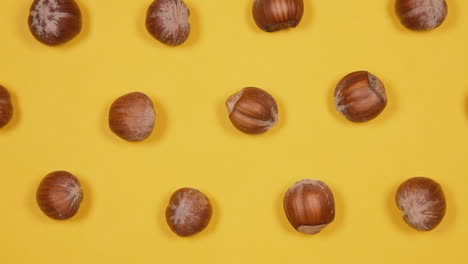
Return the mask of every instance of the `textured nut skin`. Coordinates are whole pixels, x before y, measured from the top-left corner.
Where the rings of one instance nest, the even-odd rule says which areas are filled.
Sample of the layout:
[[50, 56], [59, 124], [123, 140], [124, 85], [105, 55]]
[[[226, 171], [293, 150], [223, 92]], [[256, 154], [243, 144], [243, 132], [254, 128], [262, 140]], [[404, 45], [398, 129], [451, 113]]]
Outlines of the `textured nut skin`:
[[274, 126], [278, 120], [278, 107], [273, 97], [265, 91], [261, 89], [253, 87], [248, 87], [243, 89], [239, 92], [229, 97], [226, 104], [231, 122], [236, 128], [245, 133], [250, 134], [259, 134], [264, 133]]
[[418, 230], [425, 231], [431, 230], [438, 226], [445, 214], [446, 210], [446, 201], [445, 196], [440, 185], [432, 179], [423, 177], [416, 177], [407, 180], [400, 185], [397, 191], [395, 200], [398, 207], [403, 213], [403, 219], [408, 225]]
[[13, 107], [11, 101], [11, 97], [8, 91], [4, 87], [0, 85], [0, 128], [1, 128], [7, 124], [8, 124], [12, 117], [13, 113]]
[[155, 121], [155, 112], [153, 104], [150, 98], [145, 94], [138, 92], [133, 92], [128, 94], [127, 94], [120, 97], [111, 105], [109, 113], [109, 127], [113, 132], [124, 140], [136, 142], [137, 141], [141, 141], [149, 137], [153, 129]]
[[318, 180], [304, 179], [294, 184], [285, 194], [283, 202], [285, 213], [291, 225], [299, 232], [307, 234], [315, 234], [319, 232], [334, 220], [335, 214], [335, 206], [333, 194], [329, 187], [323, 182]]
[[378, 116], [384, 109], [387, 103], [387, 99], [385, 89], [383, 84], [377, 77], [366, 71], [359, 71], [348, 74], [340, 81], [337, 86], [334, 93], [336, 109], [349, 120], [355, 122], [366, 122]]
[[445, 0], [396, 0], [395, 5], [395, 10], [398, 17], [402, 25], [409, 29], [413, 30], [422, 31], [430, 30], [438, 27], [442, 24], [445, 19], [447, 15], [447, 5]]
[[172, 231], [178, 235], [183, 237], [193, 235], [202, 231], [208, 226], [212, 215], [212, 207], [207, 197], [201, 191], [191, 188], [182, 188], [174, 192], [171, 197], [165, 213], [167, 222]]
[[185, 3], [181, 0], [155, 0], [150, 6], [147, 11], [146, 23], [146, 27], [149, 33], [156, 39], [165, 44], [172, 46], [180, 45], [186, 41], [190, 33], [190, 27], [189, 20], [190, 12]]
[[42, 43], [50, 46], [54, 46], [62, 44], [71, 40], [81, 32], [82, 24], [82, 18], [80, 9], [77, 3], [73, 0], [34, 0], [30, 10], [28, 21], [30, 31], [36, 39]]
[[37, 203], [42, 212], [51, 218], [58, 220], [64, 220], [70, 218], [76, 214], [79, 208], [83, 198], [83, 195], [80, 183], [76, 177], [70, 173], [65, 171], [57, 171], [46, 175], [39, 185], [36, 194]]
[[258, 27], [264, 31], [268, 32], [272, 32], [284, 29], [291, 27], [295, 28], [301, 20], [303, 15], [304, 7], [303, 0], [255, 0], [253, 4], [252, 12], [255, 22]]

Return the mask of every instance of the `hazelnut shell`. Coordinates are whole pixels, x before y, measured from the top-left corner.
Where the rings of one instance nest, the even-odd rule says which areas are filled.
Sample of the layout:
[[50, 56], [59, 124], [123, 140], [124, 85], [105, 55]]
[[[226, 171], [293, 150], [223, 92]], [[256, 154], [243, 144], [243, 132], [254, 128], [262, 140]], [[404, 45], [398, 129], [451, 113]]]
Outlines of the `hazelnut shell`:
[[83, 198], [82, 188], [77, 178], [69, 172], [63, 171], [57, 171], [46, 175], [39, 185], [36, 195], [37, 204], [44, 214], [56, 220], [64, 220], [73, 217], [78, 211]]
[[204, 194], [198, 190], [191, 188], [182, 188], [174, 192], [171, 197], [165, 213], [167, 222], [172, 231], [178, 235], [184, 237], [193, 235], [202, 231], [208, 226], [212, 215], [212, 207], [210, 202]]
[[133, 92], [119, 97], [111, 106], [109, 112], [109, 127], [114, 133], [123, 139], [129, 141], [141, 141], [149, 137], [153, 129], [155, 121], [155, 112], [153, 104], [150, 98], [145, 94], [138, 92]]
[[307, 234], [315, 234], [319, 232], [334, 220], [335, 214], [335, 206], [333, 194], [329, 187], [323, 182], [318, 180], [304, 179], [294, 184], [285, 194], [283, 202], [285, 213], [291, 225], [299, 232]]
[[186, 41], [190, 33], [190, 25], [189, 20], [190, 12], [185, 3], [181, 0], [155, 0], [149, 7], [147, 11], [146, 22], [146, 27], [148, 31], [153, 37], [161, 42], [170, 46], [175, 46], [180, 45]]
[[34, 0], [31, 6], [28, 21], [30, 31], [35, 38], [42, 43], [51, 46], [56, 46], [68, 42], [81, 32], [82, 24], [82, 18], [80, 9], [77, 3], [73, 0]]
[[13, 107], [11, 101], [11, 97], [9, 93], [4, 87], [0, 85], [0, 128], [8, 124], [12, 117], [13, 113]]
[[428, 231], [433, 229], [439, 225], [445, 215], [446, 209], [446, 200], [440, 184], [429, 178], [423, 177], [416, 177], [407, 180], [400, 185], [397, 191], [395, 200], [398, 207], [402, 212], [404, 221], [410, 226], [421, 231]]
[[255, 0], [253, 4], [252, 11], [253, 17], [257, 26], [262, 30], [268, 32], [272, 32], [288, 28], [290, 27], [294, 28], [298, 25], [302, 18], [304, 10], [303, 0]]
[[261, 89], [253, 87], [248, 87], [243, 89], [239, 92], [229, 97], [225, 104], [227, 108], [231, 122], [238, 130], [248, 134], [259, 134], [264, 133], [274, 126], [278, 120], [278, 107], [273, 97], [265, 91]]
[[422, 31], [430, 30], [434, 29], [438, 27], [442, 24], [445, 19], [447, 15], [447, 5], [445, 0], [395, 0], [395, 10], [398, 17], [402, 25], [411, 30]]
[[375, 118], [383, 111], [387, 103], [387, 99], [384, 86], [380, 79], [366, 71], [356, 71], [345, 76], [338, 84], [334, 92], [335, 104], [337, 110], [350, 121], [355, 122], [365, 122]]

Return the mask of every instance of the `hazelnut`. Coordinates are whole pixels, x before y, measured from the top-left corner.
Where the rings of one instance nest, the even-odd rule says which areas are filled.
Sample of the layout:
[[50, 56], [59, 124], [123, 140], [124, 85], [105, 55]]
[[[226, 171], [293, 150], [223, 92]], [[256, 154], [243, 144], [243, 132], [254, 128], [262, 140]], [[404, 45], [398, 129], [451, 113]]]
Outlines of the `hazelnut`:
[[0, 128], [6, 125], [11, 120], [13, 113], [13, 107], [11, 102], [11, 98], [9, 93], [4, 87], [0, 85]]
[[423, 177], [415, 177], [403, 182], [399, 187], [396, 194], [396, 203], [398, 207], [403, 213], [403, 219], [408, 225], [418, 230], [427, 231], [434, 229], [442, 220], [446, 211], [446, 202], [444, 194], [441, 187], [438, 183], [431, 179]]
[[245, 133], [250, 134], [260, 134], [266, 132], [276, 124], [278, 120], [278, 110], [277, 105], [273, 97], [265, 91], [261, 89], [253, 87], [248, 87], [243, 89], [239, 92], [229, 97], [226, 104], [231, 122], [236, 128]]
[[111, 105], [109, 113], [109, 127], [114, 133], [123, 139], [129, 141], [141, 141], [149, 137], [153, 129], [155, 121], [155, 111], [151, 99], [145, 94], [138, 92], [133, 92], [128, 94], [127, 94], [120, 97]]
[[28, 21], [30, 30], [33, 35], [36, 39], [44, 44], [51, 46], [62, 44], [71, 40], [80, 33], [82, 25], [81, 12], [77, 4], [74, 0], [34, 0], [34, 1], [31, 7]]
[[398, 17], [402, 25], [409, 29], [414, 30], [422, 31], [426, 30], [430, 30], [438, 27], [442, 24], [445, 19], [447, 15], [447, 5], [445, 0], [396, 0], [395, 5], [395, 10]]
[[166, 209], [166, 220], [170, 228], [178, 235], [183, 237], [193, 235], [202, 231], [208, 226], [212, 215], [212, 207], [207, 197], [201, 191], [191, 188], [181, 188], [172, 194], [168, 205]]
[[255, 22], [260, 29], [267, 32], [272, 32], [280, 30], [291, 27], [294, 28], [298, 25], [302, 18], [304, 9], [303, 4], [303, 0], [255, 0], [253, 6], [252, 11]]
[[189, 20], [190, 12], [185, 3], [181, 0], [155, 0], [148, 9], [146, 20], [146, 27], [149, 33], [156, 39], [165, 44], [172, 46], [176, 46], [185, 42], [190, 33], [190, 27]]
[[65, 171], [57, 171], [49, 174], [40, 182], [36, 195], [37, 204], [44, 214], [56, 220], [62, 220], [70, 218], [76, 214], [79, 208], [83, 198], [83, 195], [80, 183], [76, 177], [70, 173]]
[[359, 71], [348, 74], [340, 81], [337, 86], [334, 93], [336, 109], [349, 120], [355, 122], [363, 122], [368, 121], [378, 116], [384, 109], [387, 103], [387, 100], [384, 85], [377, 77], [366, 71]]
[[304, 179], [294, 184], [285, 194], [283, 202], [285, 213], [291, 225], [299, 232], [307, 234], [314, 234], [318, 233], [334, 220], [335, 212], [334, 197], [329, 187], [323, 182], [318, 180]]

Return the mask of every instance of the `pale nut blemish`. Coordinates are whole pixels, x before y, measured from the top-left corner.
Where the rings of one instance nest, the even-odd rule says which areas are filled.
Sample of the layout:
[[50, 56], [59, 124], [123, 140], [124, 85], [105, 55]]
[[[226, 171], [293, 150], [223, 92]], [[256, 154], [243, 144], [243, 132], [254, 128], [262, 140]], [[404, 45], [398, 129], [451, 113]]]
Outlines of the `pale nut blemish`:
[[402, 212], [404, 221], [410, 226], [418, 230], [427, 231], [434, 229], [442, 220], [445, 214], [446, 206], [445, 197], [441, 188], [440, 185], [431, 179], [422, 177], [416, 177], [408, 180], [401, 184], [396, 195], [396, 202], [398, 207]]
[[82, 24], [81, 19], [81, 12], [78, 6], [74, 0], [35, 0], [31, 7], [28, 21], [30, 30], [34, 37], [44, 44], [53, 46], [61, 44], [70, 40], [80, 33]]
[[40, 183], [36, 193], [36, 200], [40, 209], [48, 216], [57, 220], [62, 220], [70, 218], [76, 214], [80, 207], [80, 205], [83, 199], [83, 192], [80, 184], [77, 178], [69, 172], [63, 171], [54, 171], [56, 172], [49, 173]]
[[395, 9], [398, 17], [403, 25], [409, 29], [416, 30], [430, 30], [438, 27], [442, 24], [445, 19], [447, 15], [447, 5], [445, 0], [396, 0]]
[[204, 194], [197, 190], [192, 188], [183, 188], [176, 191], [171, 197], [166, 210], [166, 220], [170, 228], [179, 236], [189, 236], [200, 232], [207, 227], [210, 221], [212, 213], [212, 208], [208, 199]]
[[190, 33], [190, 25], [189, 20], [190, 12], [186, 4], [181, 0], [155, 0], [150, 6], [147, 12], [146, 27], [149, 33], [156, 39], [167, 45], [174, 46], [180, 45], [186, 41]]

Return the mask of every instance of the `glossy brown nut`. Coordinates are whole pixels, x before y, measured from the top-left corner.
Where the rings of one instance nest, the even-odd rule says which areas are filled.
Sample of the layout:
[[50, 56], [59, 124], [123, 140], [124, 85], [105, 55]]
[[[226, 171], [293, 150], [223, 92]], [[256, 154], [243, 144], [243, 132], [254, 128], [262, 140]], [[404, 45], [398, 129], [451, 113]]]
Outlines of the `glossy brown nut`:
[[80, 8], [74, 0], [34, 0], [30, 10], [28, 21], [30, 31], [36, 39], [44, 44], [51, 46], [62, 44], [71, 40], [80, 33], [82, 26], [82, 21]]
[[156, 39], [165, 44], [172, 46], [180, 45], [186, 41], [190, 33], [190, 27], [189, 20], [190, 12], [185, 3], [181, 0], [155, 0], [150, 6], [147, 11], [146, 23], [146, 27], [149, 33]]
[[414, 30], [421, 31], [430, 30], [438, 27], [442, 24], [445, 19], [447, 15], [447, 5], [445, 0], [396, 0], [395, 5], [395, 10], [398, 17], [402, 25], [409, 29]]
[[133, 92], [128, 94], [127, 94], [120, 97], [111, 105], [109, 113], [109, 127], [113, 132], [124, 140], [136, 142], [137, 141], [141, 141], [149, 137], [153, 129], [155, 121], [155, 112], [153, 104], [150, 98], [145, 94], [138, 92]]
[[446, 210], [446, 201], [445, 196], [440, 185], [432, 179], [423, 177], [415, 177], [403, 182], [399, 187], [396, 194], [396, 203], [398, 207], [403, 213], [403, 219], [408, 225], [418, 230], [427, 231], [434, 229], [443, 220]]
[[191, 188], [182, 188], [173, 193], [171, 197], [165, 213], [167, 223], [174, 233], [183, 237], [193, 235], [202, 231], [208, 226], [212, 215], [212, 207], [207, 197], [201, 191]]
[[40, 183], [36, 193], [36, 197], [37, 203], [42, 212], [51, 218], [58, 220], [62, 220], [70, 218], [76, 214], [79, 208], [83, 198], [82, 188], [77, 178], [69, 172], [63, 171], [56, 171], [47, 175]]
[[304, 179], [294, 184], [285, 194], [283, 202], [285, 213], [291, 225], [299, 232], [307, 234], [314, 234], [318, 233], [334, 220], [335, 214], [335, 206], [333, 194], [329, 187], [323, 182], [318, 180]]
[[303, 0], [255, 0], [252, 9], [253, 17], [257, 26], [264, 31], [268, 32], [272, 32], [280, 30], [291, 27], [295, 28], [301, 20], [303, 15], [304, 7]]
[[384, 109], [387, 103], [387, 99], [385, 89], [383, 84], [377, 77], [366, 71], [358, 71], [349, 74], [340, 81], [337, 86], [334, 93], [336, 109], [349, 120], [355, 122], [363, 122], [368, 121], [378, 116]]
[[236, 128], [245, 133], [250, 134], [259, 134], [264, 133], [274, 126], [278, 120], [278, 107], [273, 97], [265, 91], [261, 89], [253, 87], [248, 87], [243, 89], [239, 92], [229, 97], [226, 104], [231, 122]]
[[9, 93], [4, 87], [0, 85], [0, 128], [6, 125], [11, 120], [13, 113], [13, 107], [11, 102], [11, 98]]

